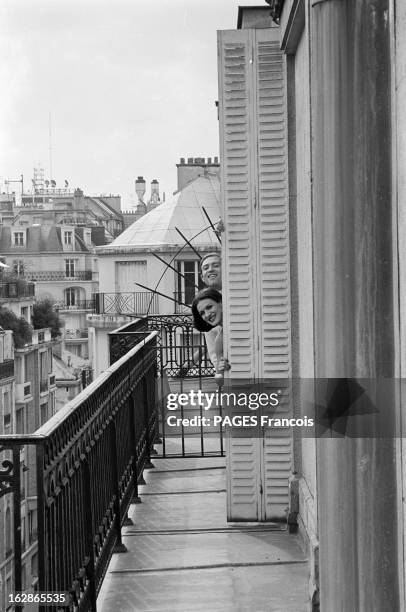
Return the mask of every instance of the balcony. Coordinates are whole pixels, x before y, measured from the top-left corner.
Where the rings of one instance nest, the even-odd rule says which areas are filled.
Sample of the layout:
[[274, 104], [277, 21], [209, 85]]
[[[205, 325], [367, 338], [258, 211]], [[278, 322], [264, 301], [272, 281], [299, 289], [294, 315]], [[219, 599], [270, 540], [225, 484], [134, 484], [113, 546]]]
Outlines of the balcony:
[[55, 302], [55, 306], [61, 311], [66, 310], [70, 311], [74, 310], [87, 310], [94, 311], [94, 299], [90, 300], [78, 300], [73, 304], [67, 304], [66, 302], [62, 301]]
[[[38, 591], [70, 591], [75, 605], [80, 610], [94, 610], [96, 598], [113, 551], [124, 550], [121, 539], [122, 524], [131, 501], [138, 498], [138, 483], [153, 451], [153, 445], [157, 437], [157, 419], [155, 409], [155, 387], [156, 333], [144, 331], [142, 340], [33, 434], [24, 436], [0, 436], [1, 452], [13, 455], [1, 473], [1, 484], [8, 483], [1, 491], [1, 497], [12, 489], [16, 508], [21, 508], [20, 451], [25, 448], [36, 465], [36, 488], [38, 523]], [[13, 525], [14, 578], [13, 591], [21, 591], [21, 561], [22, 555], [21, 516], [18, 512]]]
[[0, 299], [13, 299], [35, 297], [35, 285], [32, 283], [28, 283], [22, 280], [18, 280], [14, 282], [10, 282], [0, 283]]
[[14, 360], [6, 360], [1, 363], [0, 364], [0, 380], [14, 376]]
[[23, 383], [17, 383], [15, 386], [15, 396], [16, 402], [21, 403], [27, 401], [31, 398], [31, 382], [25, 382]]
[[79, 271], [69, 274], [63, 271], [39, 271], [37, 272], [25, 272], [25, 278], [26, 278], [34, 282], [63, 281], [92, 281], [93, 277], [93, 271]]
[[88, 330], [87, 328], [85, 329], [66, 329], [64, 335], [66, 340], [70, 341], [71, 340], [87, 340], [88, 336]]
[[118, 314], [145, 315], [158, 313], [158, 296], [151, 292], [130, 292], [126, 293], [93, 293], [95, 313], [100, 314], [113, 315]]
[[[286, 592], [290, 593], [291, 610], [305, 609], [303, 598], [307, 576], [306, 562], [298, 546], [281, 525], [244, 526], [227, 524], [226, 515], [226, 481], [222, 431], [211, 430], [205, 440], [200, 430], [196, 435], [168, 434], [162, 422], [159, 429], [158, 397], [162, 394], [162, 372], [166, 371], [173, 391], [184, 390], [197, 379], [202, 384], [202, 375], [213, 375], [213, 368], [197, 366], [195, 356], [197, 350], [200, 364], [203, 350], [202, 337], [192, 330], [190, 316], [151, 317], [132, 322], [110, 334], [111, 366], [31, 436], [0, 436], [2, 451], [12, 455], [0, 482], [11, 483], [3, 495], [12, 490], [16, 506], [20, 506], [20, 470], [13, 470], [21, 461], [20, 448], [28, 448], [31, 459], [27, 464], [36, 465], [36, 481], [38, 528], [38, 591], [70, 591], [73, 602], [69, 610], [109, 612], [120, 609], [126, 612], [156, 610], [160, 612], [202, 609], [288, 609], [282, 605]], [[21, 591], [21, 517], [17, 511], [13, 531], [14, 591]], [[199, 408], [184, 407], [187, 415], [198, 414]], [[157, 385], [157, 369], [161, 376]], [[161, 451], [158, 456], [153, 444]]]

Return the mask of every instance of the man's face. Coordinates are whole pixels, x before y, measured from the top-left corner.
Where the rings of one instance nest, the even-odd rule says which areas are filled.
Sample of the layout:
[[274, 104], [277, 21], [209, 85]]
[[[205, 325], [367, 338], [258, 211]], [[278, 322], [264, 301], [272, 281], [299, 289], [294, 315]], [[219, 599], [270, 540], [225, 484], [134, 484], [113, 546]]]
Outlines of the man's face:
[[205, 285], [209, 287], [221, 290], [222, 286], [221, 271], [221, 259], [217, 256], [213, 255], [204, 260], [201, 269], [201, 277]]

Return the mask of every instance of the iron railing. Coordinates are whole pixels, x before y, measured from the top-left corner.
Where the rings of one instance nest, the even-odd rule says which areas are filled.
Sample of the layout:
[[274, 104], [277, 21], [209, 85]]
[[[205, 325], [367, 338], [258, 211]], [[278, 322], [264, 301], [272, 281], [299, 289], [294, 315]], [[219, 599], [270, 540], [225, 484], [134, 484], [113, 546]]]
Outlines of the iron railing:
[[151, 292], [130, 292], [126, 293], [97, 293], [93, 294], [95, 305], [95, 314], [122, 314], [141, 315], [154, 314], [158, 312], [158, 296]]
[[208, 356], [207, 349], [203, 333], [194, 330], [192, 316], [188, 314], [177, 314], [173, 315], [156, 315], [148, 316], [148, 329], [158, 331], [158, 371], [165, 369], [167, 376], [180, 378], [191, 377], [214, 376], [215, 370]]
[[0, 283], [0, 298], [6, 299], [10, 298], [35, 297], [35, 285], [32, 283], [28, 283], [21, 280], [18, 280], [14, 282], [10, 282]]
[[[0, 436], [0, 498], [7, 494], [12, 497], [14, 512], [13, 533], [14, 593], [22, 590], [21, 486], [20, 455], [24, 448], [26, 466], [32, 466], [37, 505], [37, 525], [33, 526], [38, 536], [38, 592], [70, 592], [72, 599], [70, 610], [96, 610], [96, 599], [112, 553], [124, 549], [121, 540], [121, 527], [130, 503], [138, 498], [137, 482], [148, 463], [157, 434], [155, 404], [156, 332], [152, 332], [112, 365], [83, 391], [33, 434]], [[45, 605], [40, 610], [49, 610]]]
[[65, 339], [69, 340], [74, 339], [87, 339], [88, 337], [88, 329], [73, 329], [75, 330], [70, 329], [66, 329], [65, 332]]
[[34, 281], [40, 282], [47, 281], [91, 281], [93, 277], [93, 272], [88, 270], [83, 271], [77, 271], [67, 275], [65, 271], [48, 271], [26, 272], [24, 273], [24, 277], [29, 280]]
[[90, 300], [76, 300], [74, 304], [68, 304], [64, 301], [55, 301], [54, 306], [61, 310], [89, 310], [94, 311], [94, 300], [92, 299]]
[[14, 360], [6, 360], [1, 363], [0, 364], [0, 379], [4, 379], [6, 378], [13, 377], [14, 375]]

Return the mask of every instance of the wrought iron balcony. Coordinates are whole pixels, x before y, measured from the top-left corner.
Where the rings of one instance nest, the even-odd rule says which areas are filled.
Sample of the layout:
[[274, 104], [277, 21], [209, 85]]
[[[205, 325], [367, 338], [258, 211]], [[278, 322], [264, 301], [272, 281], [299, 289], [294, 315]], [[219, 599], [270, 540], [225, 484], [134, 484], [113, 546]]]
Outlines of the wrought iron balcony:
[[156, 314], [158, 311], [158, 296], [151, 292], [130, 292], [126, 293], [97, 293], [93, 294], [96, 314], [126, 314], [139, 315]]
[[53, 304], [60, 310], [89, 310], [94, 311], [94, 300], [92, 299], [90, 300], [78, 300], [73, 304], [68, 304], [64, 301], [58, 301]]
[[36, 489], [37, 530], [38, 540], [38, 591], [70, 592], [73, 602], [70, 609], [87, 611], [96, 609], [96, 599], [112, 552], [122, 550], [121, 529], [130, 502], [138, 497], [138, 480], [149, 461], [157, 435], [157, 423], [155, 401], [155, 385], [157, 332], [144, 331], [138, 332], [138, 342], [92, 383], [32, 435], [0, 435], [0, 498], [10, 494], [14, 508], [13, 536], [12, 540], [14, 573], [12, 588], [14, 592], [22, 590], [22, 554], [20, 453], [25, 448], [26, 463], [37, 473], [28, 473]]
[[13, 377], [14, 375], [14, 360], [6, 360], [1, 363], [0, 364], [0, 379], [4, 379], [6, 378]]
[[52, 281], [91, 281], [93, 277], [93, 272], [88, 270], [80, 271], [72, 272], [68, 274], [64, 271], [45, 271], [29, 272], [25, 272], [25, 278], [32, 281], [37, 282]]
[[84, 340], [88, 338], [88, 329], [66, 329], [65, 332], [65, 339], [68, 340], [84, 339]]
[[14, 282], [10, 282], [0, 283], [0, 299], [18, 298], [35, 297], [35, 285], [32, 283], [28, 283], [21, 280], [17, 280]]

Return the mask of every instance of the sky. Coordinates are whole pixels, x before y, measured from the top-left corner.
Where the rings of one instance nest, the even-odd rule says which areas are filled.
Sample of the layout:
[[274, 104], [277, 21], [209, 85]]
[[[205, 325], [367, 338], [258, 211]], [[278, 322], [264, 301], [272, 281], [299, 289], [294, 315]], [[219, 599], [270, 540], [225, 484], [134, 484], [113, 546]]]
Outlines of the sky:
[[[87, 195], [118, 194], [122, 196], [122, 207], [127, 210], [136, 202], [134, 180], [142, 174], [147, 183], [147, 197], [151, 180], [157, 179], [167, 198], [176, 190], [176, 165], [181, 157], [212, 157], [219, 154], [218, 124], [215, 103], [217, 99], [217, 30], [236, 29], [239, 1], [230, 0], [57, 0], [1, 0], [0, 5], [0, 79], [2, 94], [0, 98], [0, 190], [5, 191], [4, 180], [16, 180], [23, 174], [25, 191], [30, 188], [34, 167], [42, 166], [48, 179], [54, 179], [60, 188], [67, 179], [71, 188], [81, 187]], [[243, 0], [243, 6], [267, 5], [261, 0]], [[8, 189], [19, 191], [21, 186], [14, 182]]]

